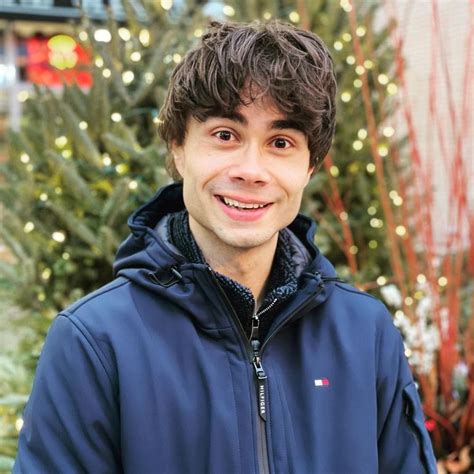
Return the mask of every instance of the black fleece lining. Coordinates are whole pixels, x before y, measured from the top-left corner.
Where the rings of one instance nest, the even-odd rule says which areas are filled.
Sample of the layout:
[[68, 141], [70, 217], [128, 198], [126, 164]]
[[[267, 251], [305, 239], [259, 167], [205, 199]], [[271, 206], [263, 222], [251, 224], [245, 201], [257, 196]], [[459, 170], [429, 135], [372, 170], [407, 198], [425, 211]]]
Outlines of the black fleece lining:
[[[259, 312], [262, 311], [276, 300], [275, 304], [261, 315], [259, 335], [261, 340], [264, 339], [270, 327], [275, 315], [275, 307], [280, 306], [282, 302], [288, 299], [296, 293], [298, 286], [292, 255], [291, 234], [284, 228], [279, 234], [276, 252], [267, 284], [267, 291]], [[187, 211], [182, 211], [170, 215], [168, 223], [168, 237], [171, 242], [185, 257], [191, 263], [206, 263], [204, 257], [193, 236], [189, 226], [189, 220]], [[255, 300], [250, 290], [246, 287], [226, 276], [216, 272], [215, 273], [220, 285], [225, 292], [248, 337], [250, 336], [252, 317], [255, 305]]]

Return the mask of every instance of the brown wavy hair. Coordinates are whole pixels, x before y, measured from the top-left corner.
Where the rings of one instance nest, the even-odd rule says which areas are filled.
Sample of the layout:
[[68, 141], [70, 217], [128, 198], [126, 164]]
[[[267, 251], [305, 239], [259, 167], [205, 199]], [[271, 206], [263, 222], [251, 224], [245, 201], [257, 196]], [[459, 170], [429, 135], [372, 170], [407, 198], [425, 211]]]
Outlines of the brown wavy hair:
[[[316, 35], [277, 20], [267, 22], [253, 22], [248, 24], [211, 22], [198, 47], [188, 52], [181, 63], [177, 65], [172, 74], [169, 89], [159, 119], [159, 134], [169, 147], [173, 143], [182, 146], [186, 133], [187, 119], [191, 116], [201, 122], [212, 116], [227, 116], [242, 105], [246, 105], [262, 97], [268, 98], [275, 104], [279, 111], [289, 117], [307, 135], [311, 166], [319, 167], [330, 148], [335, 128], [335, 105], [336, 83], [331, 55], [322, 40]], [[174, 179], [181, 179], [171, 159], [168, 163], [168, 170]]]

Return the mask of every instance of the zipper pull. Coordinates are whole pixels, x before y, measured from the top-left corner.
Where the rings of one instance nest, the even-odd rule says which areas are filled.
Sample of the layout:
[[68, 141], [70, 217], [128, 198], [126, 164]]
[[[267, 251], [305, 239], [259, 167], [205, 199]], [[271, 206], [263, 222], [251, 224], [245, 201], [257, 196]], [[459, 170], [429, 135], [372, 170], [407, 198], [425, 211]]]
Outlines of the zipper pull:
[[257, 402], [258, 406], [259, 414], [263, 421], [266, 421], [266, 397], [265, 388], [267, 376], [262, 365], [261, 358], [259, 352], [260, 346], [260, 342], [255, 339], [251, 341], [252, 347], [254, 351], [253, 365], [256, 377]]
[[259, 329], [260, 321], [257, 313], [255, 311], [252, 317], [252, 322], [250, 339], [251, 343], [255, 340], [258, 340], [259, 334]]

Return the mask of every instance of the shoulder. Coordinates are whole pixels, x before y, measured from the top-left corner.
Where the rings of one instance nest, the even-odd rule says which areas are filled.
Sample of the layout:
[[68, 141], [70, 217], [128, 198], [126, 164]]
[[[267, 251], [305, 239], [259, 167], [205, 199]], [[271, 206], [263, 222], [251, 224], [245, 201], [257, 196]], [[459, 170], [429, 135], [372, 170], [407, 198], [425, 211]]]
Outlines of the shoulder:
[[391, 322], [392, 320], [391, 316], [387, 308], [383, 302], [374, 296], [358, 289], [350, 284], [342, 282], [336, 282], [332, 295], [331, 295], [336, 305], [340, 306], [342, 310], [346, 310], [355, 317], [361, 317], [364, 315], [370, 319], [374, 319]]
[[67, 319], [88, 338], [106, 341], [115, 333], [122, 330], [132, 322], [136, 313], [133, 291], [131, 282], [127, 278], [120, 277], [92, 292], [67, 307], [59, 313], [58, 317]]
[[328, 302], [328, 311], [334, 324], [351, 328], [352, 331], [366, 337], [371, 335], [377, 339], [379, 343], [387, 338], [396, 343], [400, 340], [400, 333], [393, 323], [393, 319], [391, 314], [383, 302], [377, 298], [349, 284], [341, 282], [336, 282]]

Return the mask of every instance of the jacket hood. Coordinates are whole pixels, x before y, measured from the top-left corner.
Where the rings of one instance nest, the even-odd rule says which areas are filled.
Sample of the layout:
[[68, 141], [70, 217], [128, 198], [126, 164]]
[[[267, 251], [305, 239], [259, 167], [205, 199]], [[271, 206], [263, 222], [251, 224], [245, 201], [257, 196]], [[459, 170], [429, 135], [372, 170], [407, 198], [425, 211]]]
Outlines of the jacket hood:
[[[179, 182], [159, 189], [155, 196], [139, 208], [130, 216], [128, 223], [131, 233], [118, 249], [113, 269], [115, 276], [121, 276], [150, 289], [161, 292], [161, 288], [168, 288], [178, 281], [184, 275], [192, 279], [198, 273], [209, 270], [208, 265], [189, 263], [185, 258], [168, 240], [165, 223], [169, 215], [185, 209], [182, 193], [182, 186]], [[299, 214], [288, 227], [294, 237], [294, 255], [301, 280], [313, 281], [321, 289], [318, 293], [318, 302], [325, 300], [332, 291], [336, 274], [333, 266], [320, 252], [314, 244], [314, 237], [316, 229], [316, 224], [306, 216]]]

